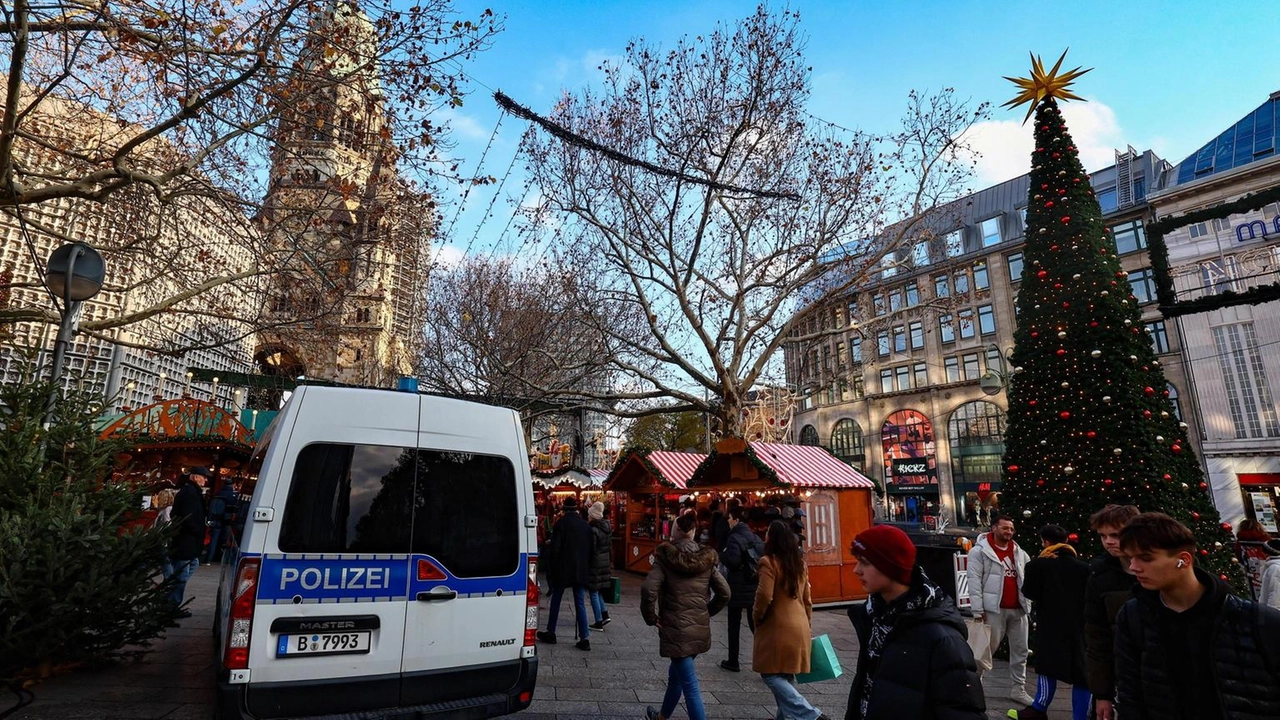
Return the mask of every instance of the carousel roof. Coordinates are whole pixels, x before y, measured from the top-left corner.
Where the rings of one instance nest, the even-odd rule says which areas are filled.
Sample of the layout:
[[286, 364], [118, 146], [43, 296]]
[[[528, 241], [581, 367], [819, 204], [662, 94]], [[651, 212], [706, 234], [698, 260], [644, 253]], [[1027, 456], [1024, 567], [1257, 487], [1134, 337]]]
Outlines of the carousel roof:
[[[778, 484], [796, 487], [825, 487], [874, 489], [874, 483], [820, 446], [796, 445], [777, 443], [752, 442], [746, 444], [742, 452], [760, 468], [762, 475]], [[706, 458], [691, 478], [691, 485], [713, 485], [716, 481], [710, 478], [723, 454], [717, 451]]]
[[253, 434], [230, 413], [221, 407], [208, 402], [191, 398], [182, 398], [154, 403], [127, 414], [108, 424], [100, 433], [101, 438], [118, 437], [126, 438], [139, 445], [231, 445], [251, 449], [254, 443]]

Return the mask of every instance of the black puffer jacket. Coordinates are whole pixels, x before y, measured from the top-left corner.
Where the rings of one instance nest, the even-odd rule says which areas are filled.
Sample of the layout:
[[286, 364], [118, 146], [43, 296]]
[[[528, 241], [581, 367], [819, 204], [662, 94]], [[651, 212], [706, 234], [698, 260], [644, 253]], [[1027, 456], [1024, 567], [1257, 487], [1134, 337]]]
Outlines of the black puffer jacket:
[[177, 561], [188, 561], [199, 557], [203, 549], [206, 531], [204, 507], [201, 488], [193, 482], [184, 478], [175, 496], [171, 512], [171, 522], [179, 526], [170, 544], [169, 552], [171, 559]]
[[590, 520], [594, 544], [589, 566], [588, 589], [595, 591], [604, 591], [611, 588], [611, 580], [610, 556], [612, 547], [612, 527], [608, 520]]
[[1084, 627], [1086, 650], [1086, 672], [1089, 689], [1095, 698], [1109, 700], [1115, 698], [1115, 680], [1114, 635], [1115, 619], [1121, 608], [1132, 596], [1138, 586], [1135, 578], [1124, 570], [1119, 559], [1105, 553], [1090, 563], [1090, 574], [1085, 586]]
[[[1209, 667], [1213, 686], [1217, 689], [1217, 705], [1224, 720], [1273, 720], [1280, 717], [1280, 611], [1235, 597], [1226, 584], [1198, 567], [1195, 575], [1212, 593]], [[1157, 614], [1163, 606], [1158, 591], [1138, 590], [1137, 597], [1124, 605], [1119, 614], [1116, 627], [1117, 701], [1120, 716], [1127, 720], [1199, 719], [1198, 712], [1179, 703], [1180, 695], [1168, 663], [1186, 663], [1187, 659], [1170, 655], [1166, 641], [1157, 630]]]
[[643, 619], [649, 625], [661, 624], [659, 631], [661, 656], [671, 658], [689, 657], [708, 652], [711, 645], [710, 618], [722, 609], [729, 599], [730, 591], [727, 583], [716, 569], [717, 559], [714, 549], [699, 546], [689, 538], [672, 543], [662, 543], [655, 551], [655, 564], [642, 585], [641, 608]]
[[[764, 554], [764, 543], [750, 529], [746, 522], [740, 522], [729, 531], [724, 551], [719, 559], [727, 569], [727, 580], [731, 589], [730, 607], [752, 609], [758, 584], [758, 561]], [[755, 577], [748, 578], [745, 569], [749, 548], [754, 548], [757, 561], [757, 573]]]
[[548, 545], [548, 551], [552, 558], [548, 568], [548, 579], [553, 587], [586, 587], [589, 580], [589, 565], [594, 543], [593, 533], [589, 525], [576, 510], [567, 511], [555, 524]]
[[1082, 609], [1086, 585], [1089, 575], [1088, 566], [1078, 558], [1073, 548], [1064, 544], [1048, 548], [1026, 564], [1022, 589], [1023, 595], [1034, 602], [1036, 617], [1035, 668], [1039, 674], [1073, 685], [1082, 685], [1086, 683]]
[[[846, 720], [986, 720], [985, 699], [972, 653], [967, 643], [967, 631], [963, 620], [950, 598], [942, 594], [933, 606], [914, 611], [903, 611], [897, 618], [887, 639], [875, 673], [866, 718], [859, 718], [861, 694], [868, 668], [865, 653], [860, 653], [857, 670], [851, 687]], [[858, 604], [847, 610], [862, 649], [868, 647], [872, 624], [866, 605]], [[913, 573], [913, 589], [928, 581], [918, 566]]]

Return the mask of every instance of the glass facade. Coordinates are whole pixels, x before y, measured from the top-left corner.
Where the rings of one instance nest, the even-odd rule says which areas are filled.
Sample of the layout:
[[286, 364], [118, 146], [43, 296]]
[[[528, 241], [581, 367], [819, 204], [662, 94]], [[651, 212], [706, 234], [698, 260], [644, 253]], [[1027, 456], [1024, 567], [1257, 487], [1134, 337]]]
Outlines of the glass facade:
[[799, 445], [815, 446], [819, 445], [819, 439], [817, 431], [815, 427], [811, 425], [807, 425], [802, 428], [799, 438]]
[[832, 430], [830, 446], [830, 450], [836, 457], [861, 469], [865, 460], [865, 453], [863, 436], [860, 426], [853, 419], [845, 418], [835, 423]]
[[1199, 150], [1186, 158], [1178, 167], [1178, 184], [1182, 184], [1273, 156], [1276, 152], [1277, 132], [1280, 127], [1277, 116], [1280, 111], [1280, 98], [1271, 98]]
[[929, 418], [917, 411], [908, 409], [897, 411], [889, 415], [882, 428], [883, 467], [890, 519], [903, 522], [923, 522], [926, 515], [936, 515], [938, 508], [938, 487], [935, 438]]
[[1001, 460], [1004, 450], [1003, 438], [1006, 427], [1006, 415], [999, 407], [987, 401], [980, 400], [963, 404], [952, 413], [948, 426], [953, 490], [958, 519], [961, 524], [978, 527], [988, 526], [993, 515], [998, 513], [1002, 473]]

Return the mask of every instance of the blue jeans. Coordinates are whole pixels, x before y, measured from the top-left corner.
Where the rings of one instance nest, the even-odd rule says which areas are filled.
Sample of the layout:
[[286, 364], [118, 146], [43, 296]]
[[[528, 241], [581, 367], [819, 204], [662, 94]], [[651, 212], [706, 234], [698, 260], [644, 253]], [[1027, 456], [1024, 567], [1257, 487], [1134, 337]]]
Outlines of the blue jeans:
[[[589, 639], [589, 631], [586, 612], [586, 588], [578, 586], [573, 588], [576, 621], [579, 639]], [[550, 602], [550, 616], [548, 626], [548, 632], [554, 634], [556, 630], [561, 603], [565, 588], [555, 586], [552, 590]]]
[[705, 720], [706, 716], [694, 665], [694, 656], [679, 658], [670, 658], [668, 686], [660, 712], [663, 718], [670, 718], [678, 705], [681, 695], [684, 695], [686, 711], [690, 720]]
[[195, 571], [199, 564], [199, 557], [188, 560], [173, 560], [171, 577], [176, 577], [176, 582], [169, 596], [170, 602], [175, 606], [180, 606], [184, 598], [186, 584]]
[[603, 597], [601, 591], [591, 590], [589, 593], [595, 622], [598, 623], [602, 622], [605, 611]]
[[794, 674], [761, 674], [763, 681], [772, 692], [778, 707], [776, 720], [814, 720], [821, 715], [821, 711], [812, 706], [799, 692], [794, 683]]

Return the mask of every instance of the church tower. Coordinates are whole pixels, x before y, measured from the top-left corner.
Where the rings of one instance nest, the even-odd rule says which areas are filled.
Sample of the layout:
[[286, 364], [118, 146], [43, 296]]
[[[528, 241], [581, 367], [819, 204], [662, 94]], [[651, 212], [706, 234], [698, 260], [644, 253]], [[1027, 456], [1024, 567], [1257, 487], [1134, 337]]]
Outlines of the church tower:
[[312, 22], [311, 38], [285, 82], [296, 102], [283, 109], [275, 132], [271, 176], [262, 219], [271, 248], [286, 259], [286, 270], [271, 280], [267, 300], [272, 329], [258, 334], [254, 359], [261, 373], [292, 378], [300, 375], [354, 385], [387, 386], [397, 376], [412, 373], [421, 325], [419, 319], [434, 215], [429, 198], [413, 189], [396, 171], [396, 156], [386, 126], [385, 97], [379, 82], [377, 33], [367, 15], [346, 0], [335, 0]]

